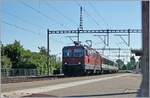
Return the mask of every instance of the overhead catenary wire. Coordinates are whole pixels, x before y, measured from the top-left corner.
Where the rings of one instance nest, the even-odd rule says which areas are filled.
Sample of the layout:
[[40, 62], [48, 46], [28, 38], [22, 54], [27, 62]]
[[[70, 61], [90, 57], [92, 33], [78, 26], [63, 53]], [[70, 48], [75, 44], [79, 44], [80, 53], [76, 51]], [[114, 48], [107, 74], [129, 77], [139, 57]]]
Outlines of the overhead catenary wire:
[[108, 24], [104, 18], [100, 13], [95, 7], [92, 3], [93, 2], [87, 2], [96, 14], [97, 16], [101, 17], [101, 18], [108, 28], [111, 28], [109, 24]]
[[42, 16], [46, 18], [52, 22], [52, 21], [56, 23], [57, 24], [58, 24], [63, 27], [66, 25], [60, 23], [55, 19], [43, 13], [39, 10], [33, 7], [21, 0], [20, 1], [20, 3], [29, 8], [36, 12]]
[[69, 43], [61, 40], [59, 40], [63, 38], [61, 38], [58, 40], [51, 37], [51, 39], [55, 41], [60, 43], [61, 44], [65, 44], [63, 43], [69, 44]]
[[[50, 20], [52, 20], [56, 23], [60, 24], [60, 26], [64, 26], [63, 27], [66, 25], [62, 24], [61, 25], [58, 21], [57, 23], [57, 20], [53, 19], [55, 18], [50, 17], [43, 13], [39, 10], [33, 7], [28, 4], [24, 3], [26, 2], [21, 1], [22, 4], [27, 7], [33, 10], [46, 18]], [[51, 38], [51, 39], [56, 41], [60, 43], [67, 43], [65, 42]], [[40, 2], [39, 0], [39, 4], [40, 6]]]
[[[106, 23], [105, 19], [101, 16], [101, 14], [97, 11], [95, 7], [92, 6], [94, 5], [89, 5], [93, 7], [93, 9], [97, 15], [98, 16], [102, 18], [103, 22], [105, 22], [108, 28], [109, 27], [109, 28], [111, 27], [107, 24], [109, 23]], [[89, 17], [99, 26], [100, 26], [100, 25], [95, 18], [91, 15], [90, 15], [86, 9], [84, 9], [84, 10]], [[82, 6], [75, 0], [74, 0], [78, 6]]]
[[88, 13], [88, 12], [84, 7], [84, 12], [86, 12], [87, 16], [89, 16], [95, 23], [97, 25], [100, 27], [100, 25], [94, 17]]
[[40, 35], [40, 33], [38, 33], [29, 29], [16, 25], [3, 20], [1, 22], [10, 26], [12, 26], [18, 29], [20, 29], [24, 31], [33, 33], [34, 34]]
[[[45, 1], [45, 4], [49, 7], [50, 7], [54, 10], [56, 11], [54, 12], [58, 12], [56, 13], [62, 16], [67, 20], [71, 22], [76, 24], [76, 22], [63, 14], [63, 13], [53, 6], [48, 2]], [[63, 41], [62, 41], [51, 38], [53, 40], [60, 43], [61, 44], [65, 44], [63, 43], [69, 44], [71, 44]]]
[[[14, 24], [4, 21], [1, 22], [10, 26], [12, 26], [18, 29], [20, 29], [24, 31], [29, 32], [40, 35], [41, 34], [34, 31], [28, 29]], [[16, 18], [25, 23], [27, 23], [37, 27], [43, 28], [44, 29], [42, 26], [38, 25], [28, 21], [29, 20], [26, 20], [14, 14], [7, 12], [5, 12], [6, 14]], [[65, 43], [67, 42], [58, 41], [60, 40], [54, 40], [56, 41], [60, 43]], [[53, 40], [55, 39], [51, 39]]]
[[[86, 15], [87, 13], [87, 16], [91, 18], [95, 23], [97, 25], [100, 27], [100, 25], [95, 18], [91, 15], [89, 13], [84, 7], [83, 10], [85, 13]], [[79, 7], [82, 6], [77, 0], [74, 0], [74, 1]]]
[[59, 10], [55, 7], [50, 4], [49, 2], [45, 2], [47, 6], [52, 8], [55, 12], [63, 17], [70, 22], [74, 24], [78, 25], [77, 22], [76, 22], [72, 19], [64, 14]]
[[74, 1], [79, 7], [82, 6], [77, 0], [74, 0]]
[[40, 28], [45, 29], [45, 28], [37, 24], [31, 22], [16, 15], [8, 12], [5, 12], [6, 14], [15, 18], [23, 22], [24, 23], [26, 23], [34, 26]]
[[[26, 32], [30, 32], [37, 35], [41, 35], [41, 34], [26, 28], [13, 24], [2, 20], [1, 22], [8, 25], [16, 28], [22, 30]], [[62, 44], [62, 43], [66, 43], [69, 44], [66, 42], [62, 41], [51, 38], [53, 40], [58, 42]]]

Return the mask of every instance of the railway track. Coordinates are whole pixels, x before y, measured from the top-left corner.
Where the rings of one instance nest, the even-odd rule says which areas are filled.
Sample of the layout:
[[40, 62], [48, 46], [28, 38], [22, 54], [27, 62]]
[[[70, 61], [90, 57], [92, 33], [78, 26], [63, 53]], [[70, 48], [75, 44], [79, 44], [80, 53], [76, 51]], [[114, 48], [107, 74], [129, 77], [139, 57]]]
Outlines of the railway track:
[[[9, 77], [1, 78], [1, 82], [2, 84], [13, 83], [26, 82], [38, 81], [45, 80], [52, 80], [65, 78], [69, 78], [80, 77], [85, 77], [83, 76], [68, 76], [70, 77], [66, 76], [65, 76], [61, 74], [62, 75], [56, 75], [46, 76], [34, 77], [36, 76], [32, 77], [18, 76], [13, 77]], [[95, 76], [93, 75], [87, 75], [90, 76]]]
[[[61, 78], [73, 78], [73, 76], [71, 77], [64, 76], [63, 74], [58, 74], [58, 75], [44, 76], [22, 76], [8, 77], [1, 77], [1, 83], [3, 84], [12, 83], [27, 82], [37, 81], [46, 80], [63, 79]], [[130, 73], [132, 72], [122, 71], [117, 72], [120, 73]], [[95, 76], [93, 75], [87, 75], [90, 76]], [[75, 76], [78, 77], [83, 77], [81, 76]], [[100, 74], [103, 75], [105, 74]], [[113, 74], [115, 74], [114, 72]]]
[[65, 76], [61, 74], [62, 75], [58, 75], [44, 76], [22, 76], [8, 77], [2, 77], [1, 80], [2, 85], [3, 84], [12, 83], [25, 82], [39, 81], [44, 80], [52, 80], [56, 79], [65, 78]]

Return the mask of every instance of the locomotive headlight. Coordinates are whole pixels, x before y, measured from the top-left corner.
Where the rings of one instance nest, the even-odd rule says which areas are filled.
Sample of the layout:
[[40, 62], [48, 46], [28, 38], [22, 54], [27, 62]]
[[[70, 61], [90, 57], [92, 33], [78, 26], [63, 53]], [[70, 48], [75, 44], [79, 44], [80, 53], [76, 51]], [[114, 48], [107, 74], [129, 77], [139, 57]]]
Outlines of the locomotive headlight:
[[66, 64], [67, 64], [67, 62], [63, 63]]
[[78, 62], [78, 64], [81, 64], [81, 62]]

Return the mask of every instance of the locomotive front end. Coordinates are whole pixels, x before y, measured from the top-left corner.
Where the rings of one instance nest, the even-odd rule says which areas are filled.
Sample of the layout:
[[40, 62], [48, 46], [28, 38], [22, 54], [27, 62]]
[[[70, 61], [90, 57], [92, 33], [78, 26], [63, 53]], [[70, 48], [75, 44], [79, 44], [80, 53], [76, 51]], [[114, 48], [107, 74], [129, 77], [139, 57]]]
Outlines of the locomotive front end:
[[62, 56], [63, 60], [62, 64], [63, 64], [62, 66], [64, 75], [69, 76], [73, 76], [82, 75], [84, 71], [85, 67], [84, 64], [84, 48], [81, 46], [67, 46], [69, 47], [64, 47], [62, 52], [63, 52]]

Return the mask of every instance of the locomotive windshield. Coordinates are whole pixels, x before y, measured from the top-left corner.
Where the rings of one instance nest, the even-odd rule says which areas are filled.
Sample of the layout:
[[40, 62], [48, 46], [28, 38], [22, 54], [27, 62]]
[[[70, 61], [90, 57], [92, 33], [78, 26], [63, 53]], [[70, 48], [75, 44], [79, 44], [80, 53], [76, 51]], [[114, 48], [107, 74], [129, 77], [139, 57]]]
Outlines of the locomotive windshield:
[[68, 49], [63, 50], [63, 57], [82, 57], [84, 54], [84, 50], [82, 49], [76, 48], [78, 49], [72, 49], [74, 50]]
[[67, 50], [63, 50], [63, 56], [66, 57], [71, 57], [72, 55], [72, 51], [68, 49]]
[[83, 49], [74, 49], [74, 57], [81, 57], [85, 54], [84, 53]]

